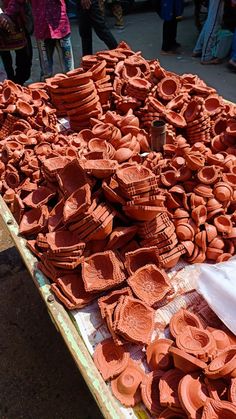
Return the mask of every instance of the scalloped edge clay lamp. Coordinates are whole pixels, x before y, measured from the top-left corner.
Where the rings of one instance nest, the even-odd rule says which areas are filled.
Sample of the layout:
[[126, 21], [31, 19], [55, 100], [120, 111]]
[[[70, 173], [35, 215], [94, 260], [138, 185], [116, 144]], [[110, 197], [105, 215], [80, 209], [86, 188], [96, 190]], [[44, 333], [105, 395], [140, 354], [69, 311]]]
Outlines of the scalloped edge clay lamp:
[[186, 309], [180, 309], [178, 312], [173, 315], [170, 321], [170, 326], [169, 324], [171, 335], [176, 338], [179, 334], [183, 332], [187, 326], [190, 326], [195, 327], [199, 329], [203, 329], [202, 323], [201, 322], [198, 316]]
[[110, 338], [103, 341], [97, 345], [93, 356], [94, 362], [96, 366], [100, 372], [104, 380], [106, 381], [121, 373], [127, 366], [130, 357], [128, 352], [126, 352], [124, 348], [120, 346], [115, 345], [114, 340]]
[[138, 365], [133, 361], [129, 360], [129, 362], [127, 366], [120, 375], [111, 381], [111, 387], [113, 395], [126, 407], [132, 407], [139, 403], [141, 399], [140, 385], [144, 377], [144, 373]]
[[188, 418], [197, 419], [199, 416], [199, 410], [204, 406], [207, 399], [209, 395], [206, 385], [203, 380], [202, 382], [198, 373], [188, 374], [183, 377], [179, 384], [178, 389], [178, 394], [181, 405], [187, 414]]
[[158, 368], [162, 370], [167, 370], [171, 368], [171, 359], [169, 355], [169, 350], [171, 346], [172, 346], [174, 342], [172, 340], [168, 339], [157, 339], [151, 343], [146, 349], [146, 352], [147, 362], [149, 366], [152, 370], [157, 370]]
[[166, 143], [166, 125], [165, 121], [161, 120], [154, 120], [152, 123], [150, 130], [151, 140], [151, 150], [154, 151], [159, 152], [163, 150], [163, 147]]

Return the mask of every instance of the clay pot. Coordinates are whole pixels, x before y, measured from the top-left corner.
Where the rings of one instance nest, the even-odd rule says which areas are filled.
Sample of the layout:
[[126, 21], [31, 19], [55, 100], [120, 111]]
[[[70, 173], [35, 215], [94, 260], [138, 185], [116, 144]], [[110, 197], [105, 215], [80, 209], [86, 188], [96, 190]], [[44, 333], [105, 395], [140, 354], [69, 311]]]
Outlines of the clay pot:
[[130, 407], [134, 406], [141, 400], [140, 385], [143, 379], [144, 374], [140, 367], [132, 361], [130, 360], [127, 366], [123, 372], [116, 378], [111, 381], [111, 387], [113, 395], [126, 407]]
[[190, 326], [186, 326], [183, 332], [177, 335], [176, 340], [176, 344], [178, 348], [198, 357], [200, 359], [207, 362], [209, 358], [210, 359], [215, 355], [216, 351], [216, 345], [213, 337], [208, 331]]
[[170, 321], [170, 331], [172, 336], [176, 338], [176, 337], [184, 331], [187, 326], [190, 326], [195, 327], [199, 329], [202, 329], [202, 325], [200, 320], [196, 315], [189, 311], [185, 309], [180, 309], [178, 312], [173, 315]]
[[215, 357], [207, 367], [205, 371], [205, 375], [209, 378], [214, 380], [225, 376], [228, 377], [232, 377], [232, 378], [236, 377], [236, 346], [231, 346], [230, 348], [223, 351]]
[[183, 409], [190, 418], [198, 418], [199, 410], [204, 406], [207, 399], [209, 395], [206, 384], [202, 380], [198, 374], [199, 373], [192, 373], [191, 375], [189, 374], [182, 378], [179, 384], [178, 393], [179, 399]]
[[166, 125], [164, 121], [160, 120], [154, 120], [152, 123], [150, 131], [151, 137], [151, 149], [154, 151], [162, 151], [163, 147], [166, 143]]
[[125, 351], [123, 347], [115, 345], [112, 339], [106, 339], [97, 345], [94, 354], [94, 362], [96, 366], [102, 375], [103, 379], [106, 381], [120, 374], [127, 367], [129, 360], [129, 353]]
[[207, 366], [207, 364], [199, 359], [193, 356], [178, 348], [171, 346], [169, 349], [169, 353], [172, 355], [174, 363], [175, 368], [176, 368], [182, 371], [186, 374], [191, 373], [198, 371], [204, 370]]
[[153, 370], [161, 369], [162, 370], [168, 370], [171, 366], [171, 359], [168, 353], [171, 346], [172, 346], [173, 342], [172, 340], [168, 339], [157, 339], [149, 345], [146, 350], [147, 361], [150, 368]]

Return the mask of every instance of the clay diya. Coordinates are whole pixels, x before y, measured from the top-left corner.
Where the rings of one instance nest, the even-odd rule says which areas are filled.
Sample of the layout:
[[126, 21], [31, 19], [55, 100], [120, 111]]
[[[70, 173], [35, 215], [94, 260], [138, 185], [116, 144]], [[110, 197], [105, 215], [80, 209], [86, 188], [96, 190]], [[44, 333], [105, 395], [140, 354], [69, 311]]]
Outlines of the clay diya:
[[159, 269], [154, 265], [146, 265], [138, 269], [127, 281], [136, 296], [149, 305], [152, 306], [156, 304], [161, 301], [170, 290], [171, 288], [168, 278], [164, 271]]
[[47, 233], [46, 238], [48, 244], [51, 251], [51, 252], [56, 253], [70, 252], [76, 250], [78, 250], [83, 251], [85, 247], [85, 243], [81, 242], [77, 235], [72, 233], [69, 231], [65, 231], [61, 230], [63, 231], [57, 231], [49, 233]]
[[208, 166], [204, 167], [198, 171], [197, 176], [199, 180], [201, 183], [209, 185], [215, 183], [219, 177], [220, 172], [218, 171], [220, 170], [215, 167], [217, 166]]
[[169, 101], [173, 99], [175, 97], [179, 90], [180, 86], [178, 81], [177, 78], [165, 77], [158, 83], [157, 87], [157, 91], [159, 96], [163, 99]]
[[160, 399], [160, 404], [165, 407], [168, 407], [174, 410], [182, 409], [181, 408], [181, 406], [178, 395], [178, 387], [181, 380], [184, 376], [183, 372], [179, 370], [175, 369], [170, 369], [170, 370], [164, 373], [160, 379], [159, 383]]
[[207, 367], [205, 371], [205, 374], [208, 378], [213, 379], [217, 379], [225, 376], [226, 377], [230, 377], [235, 378], [236, 376], [236, 346], [231, 346], [230, 348], [223, 351], [219, 353]]
[[159, 382], [161, 377], [163, 373], [160, 371], [154, 371], [149, 374], [146, 374], [143, 381], [142, 380], [141, 389], [141, 394], [142, 400], [147, 409], [153, 414], [155, 415], [159, 415], [161, 413], [162, 409], [159, 398]]
[[219, 233], [227, 234], [227, 235], [231, 233], [233, 227], [232, 222], [230, 218], [230, 216], [224, 215], [219, 215], [218, 217], [214, 218], [214, 223], [216, 228]]
[[141, 400], [141, 396], [140, 385], [144, 377], [144, 373], [138, 365], [133, 361], [129, 360], [128, 364], [124, 371], [116, 378], [111, 381], [111, 387], [113, 395], [121, 402], [124, 406], [129, 407], [135, 406]]
[[178, 348], [186, 352], [196, 356], [200, 359], [204, 361], [208, 361], [210, 359], [215, 355], [216, 351], [216, 345], [213, 337], [209, 331], [190, 326], [186, 326], [183, 332], [176, 336], [176, 344]]
[[129, 353], [125, 351], [123, 347], [115, 345], [113, 339], [106, 339], [97, 345], [94, 354], [93, 359], [94, 357], [94, 362], [96, 366], [102, 375], [103, 379], [106, 381], [120, 374], [127, 367], [129, 360]]
[[78, 189], [70, 195], [70, 196], [65, 202], [63, 210], [63, 218], [65, 222], [69, 221], [83, 213], [90, 207], [91, 203], [91, 193], [90, 188], [88, 184], [85, 184], [85, 185]]
[[53, 197], [56, 195], [56, 192], [44, 186], [40, 186], [40, 187], [30, 193], [23, 201], [25, 205], [32, 208], [36, 208], [45, 204]]
[[82, 278], [84, 282], [85, 290], [89, 292], [99, 291], [109, 289], [121, 283], [125, 280], [125, 275], [122, 268], [123, 268], [122, 264], [120, 261], [112, 251], [104, 251], [106, 252], [96, 253], [82, 261]]
[[219, 401], [211, 399], [208, 398], [204, 406], [202, 415], [202, 419], [213, 419], [217, 418], [218, 419], [226, 417], [226, 418], [230, 419], [234, 419], [236, 416], [236, 406], [229, 402], [225, 401]]
[[35, 234], [41, 231], [46, 224], [48, 215], [48, 210], [46, 206], [42, 206], [38, 208], [34, 208], [24, 213], [21, 220], [20, 224], [19, 229], [20, 234], [26, 235]]
[[117, 323], [116, 330], [121, 336], [124, 336], [124, 338], [133, 342], [144, 344], [149, 344], [150, 342], [154, 326], [154, 310], [144, 303], [137, 299], [131, 297], [125, 296], [120, 306], [119, 315]]
[[157, 339], [154, 341], [149, 345], [148, 346], [146, 350], [147, 362], [149, 366], [152, 370], [157, 370], [158, 368], [162, 370], [167, 370], [171, 368], [171, 359], [169, 355], [169, 350], [173, 343], [173, 341], [169, 339]]
[[157, 265], [158, 267], [158, 253], [156, 247], [150, 247], [148, 248], [140, 248], [136, 250], [131, 252], [127, 252], [125, 255], [125, 265], [130, 275], [133, 275], [137, 270], [146, 265], [152, 264], [153, 265]]
[[201, 370], [203, 370], [207, 367], [206, 363], [178, 348], [172, 346], [172, 347], [169, 348], [169, 353], [172, 355], [174, 363], [175, 368], [177, 368], [187, 374]]
[[185, 309], [180, 309], [177, 313], [173, 315], [170, 321], [170, 331], [172, 336], [176, 338], [179, 334], [183, 333], [186, 327], [188, 326], [195, 327], [199, 329], [203, 329], [202, 323], [201, 322], [197, 315]]
[[181, 405], [183, 409], [186, 413], [189, 418], [196, 419], [199, 417], [201, 411], [203, 406], [204, 406], [209, 395], [206, 384], [201, 379], [198, 373], [189, 374], [185, 375], [181, 380], [179, 384], [178, 390], [178, 394]]

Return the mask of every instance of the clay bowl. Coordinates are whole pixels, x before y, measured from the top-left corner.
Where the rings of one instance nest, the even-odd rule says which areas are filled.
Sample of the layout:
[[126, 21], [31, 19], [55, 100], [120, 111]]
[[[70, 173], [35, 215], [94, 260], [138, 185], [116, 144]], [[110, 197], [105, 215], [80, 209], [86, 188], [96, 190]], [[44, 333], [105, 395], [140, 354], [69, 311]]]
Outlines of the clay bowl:
[[161, 301], [170, 290], [171, 289], [168, 278], [164, 271], [159, 269], [154, 265], [146, 265], [146, 266], [139, 268], [127, 281], [135, 295], [147, 304], [152, 306]]
[[176, 340], [176, 344], [178, 348], [198, 357], [200, 359], [204, 361], [208, 361], [216, 352], [216, 345], [213, 337], [208, 331], [190, 326], [186, 326], [183, 332], [177, 335]]
[[151, 343], [147, 348], [146, 350], [147, 362], [150, 368], [153, 370], [161, 369], [162, 370], [167, 370], [171, 368], [171, 359], [169, 355], [169, 350], [173, 343], [173, 341], [169, 339], [157, 339]]
[[97, 345], [94, 354], [94, 362], [96, 366], [102, 375], [103, 379], [106, 381], [118, 375], [127, 367], [129, 359], [129, 353], [125, 351], [125, 349], [121, 346], [117, 346], [112, 339], [106, 339]]
[[191, 375], [189, 374], [185, 375], [181, 380], [179, 384], [178, 390], [178, 394], [181, 405], [183, 409], [186, 413], [188, 417], [197, 418], [199, 412], [204, 405], [209, 395], [206, 384], [202, 380], [198, 374], [199, 373], [192, 373]]
[[180, 309], [178, 312], [173, 315], [170, 321], [170, 331], [172, 336], [176, 338], [176, 337], [184, 331], [187, 326], [190, 326], [202, 329], [203, 327], [199, 318], [193, 313], [185, 309]]
[[172, 355], [175, 368], [176, 368], [182, 371], [186, 374], [191, 373], [198, 371], [203, 371], [207, 367], [206, 363], [178, 348], [171, 346], [169, 349], [169, 353]]
[[230, 348], [223, 351], [215, 357], [207, 367], [205, 371], [205, 375], [209, 378], [214, 380], [223, 377], [230, 377], [235, 378], [236, 376], [236, 346], [231, 346]]

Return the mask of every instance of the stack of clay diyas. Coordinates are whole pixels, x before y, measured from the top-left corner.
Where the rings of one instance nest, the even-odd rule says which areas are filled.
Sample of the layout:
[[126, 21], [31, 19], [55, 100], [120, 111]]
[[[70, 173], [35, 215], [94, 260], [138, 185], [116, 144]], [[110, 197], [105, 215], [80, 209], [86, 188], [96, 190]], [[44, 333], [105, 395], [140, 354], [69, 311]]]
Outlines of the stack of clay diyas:
[[52, 79], [47, 79], [47, 84], [52, 101], [57, 108], [60, 114], [69, 116], [71, 129], [80, 130], [89, 125], [89, 121], [91, 117], [96, 117], [101, 116], [102, 112], [98, 94], [92, 78], [92, 72], [89, 71], [85, 72], [80, 68], [70, 72], [65, 75], [57, 75]]
[[[228, 330], [216, 329], [206, 326], [198, 316], [187, 310], [181, 309], [170, 320], [170, 331], [172, 339], [168, 338], [156, 339], [146, 346], [146, 360], [149, 370], [142, 365], [140, 361], [134, 361], [126, 345], [119, 346], [111, 339], [107, 339], [97, 345], [94, 355], [94, 361], [97, 367], [105, 381], [110, 381], [113, 394], [125, 407], [132, 407], [142, 402], [150, 413], [155, 417], [177, 419], [190, 418], [220, 418], [226, 416], [232, 418], [236, 416], [235, 380], [236, 362], [236, 339]], [[106, 312], [107, 307], [109, 311], [110, 301], [101, 299], [100, 308], [103, 316]], [[113, 294], [114, 301], [121, 298], [131, 300], [128, 289], [123, 289], [124, 296]]]
[[210, 138], [211, 125], [210, 122], [210, 115], [206, 110], [204, 102], [204, 98], [198, 97], [189, 102], [185, 111], [184, 114], [187, 124], [186, 132], [188, 141], [192, 144], [199, 142], [209, 142]]

